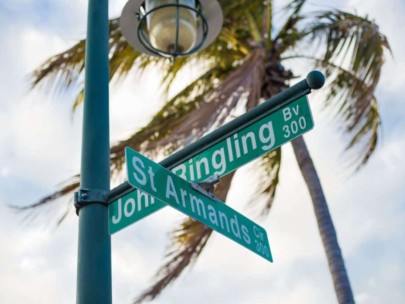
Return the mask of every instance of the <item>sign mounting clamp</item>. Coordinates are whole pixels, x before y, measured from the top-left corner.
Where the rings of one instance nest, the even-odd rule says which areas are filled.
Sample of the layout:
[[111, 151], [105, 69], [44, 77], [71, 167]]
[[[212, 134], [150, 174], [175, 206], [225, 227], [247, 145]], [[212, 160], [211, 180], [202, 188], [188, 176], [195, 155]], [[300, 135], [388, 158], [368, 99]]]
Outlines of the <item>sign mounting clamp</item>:
[[218, 175], [214, 174], [214, 175], [199, 183], [192, 181], [190, 183], [192, 188], [202, 194], [209, 198], [210, 198], [216, 201], [220, 201], [220, 200], [213, 192], [215, 188], [215, 185], [220, 181], [220, 177]]

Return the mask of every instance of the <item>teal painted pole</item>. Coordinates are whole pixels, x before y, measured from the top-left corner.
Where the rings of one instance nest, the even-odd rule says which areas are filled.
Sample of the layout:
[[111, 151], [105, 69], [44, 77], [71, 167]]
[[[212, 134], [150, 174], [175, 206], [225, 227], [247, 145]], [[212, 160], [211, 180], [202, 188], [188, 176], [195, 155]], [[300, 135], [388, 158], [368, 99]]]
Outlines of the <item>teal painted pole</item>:
[[112, 304], [111, 261], [111, 243], [108, 231], [108, 209], [106, 205], [100, 204], [103, 200], [103, 194], [108, 192], [110, 188], [109, 127], [109, 80], [108, 41], [109, 36], [108, 5], [108, 0], [88, 0], [88, 15], [85, 70], [85, 96], [84, 100], [81, 175], [81, 182], [78, 202], [83, 205], [79, 211], [79, 230], [77, 276], [77, 304]]

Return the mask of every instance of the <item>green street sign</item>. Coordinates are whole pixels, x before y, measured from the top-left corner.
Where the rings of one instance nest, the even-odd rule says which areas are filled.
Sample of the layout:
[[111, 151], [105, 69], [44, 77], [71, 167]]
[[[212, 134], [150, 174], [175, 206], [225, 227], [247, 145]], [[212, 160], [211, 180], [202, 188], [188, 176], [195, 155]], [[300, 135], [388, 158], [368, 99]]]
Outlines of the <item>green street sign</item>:
[[[272, 257], [266, 231], [258, 225], [220, 201], [209, 197], [196, 190], [191, 184], [167, 169], [154, 162], [132, 149], [127, 147], [125, 151], [128, 181], [132, 186], [145, 192], [174, 208], [204, 224], [252, 251], [269, 261], [272, 262]], [[131, 204], [131, 208], [124, 208], [122, 212], [131, 212], [136, 206]]]
[[229, 173], [291, 140], [313, 128], [313, 122], [309, 106], [305, 96], [302, 98], [243, 129], [236, 132], [224, 140], [214, 145], [180, 165], [172, 169], [172, 172], [189, 181], [201, 181], [215, 174], [219, 176], [223, 176]]
[[[307, 97], [304, 96], [240, 130], [233, 130], [225, 139], [207, 147], [205, 150], [172, 169], [171, 171], [185, 180], [200, 182], [215, 174], [221, 177], [229, 173], [268, 152], [311, 130], [314, 125]], [[116, 200], [109, 205], [109, 214], [110, 222], [109, 229], [112, 234], [166, 206], [166, 204], [147, 196], [138, 190], [133, 191]]]

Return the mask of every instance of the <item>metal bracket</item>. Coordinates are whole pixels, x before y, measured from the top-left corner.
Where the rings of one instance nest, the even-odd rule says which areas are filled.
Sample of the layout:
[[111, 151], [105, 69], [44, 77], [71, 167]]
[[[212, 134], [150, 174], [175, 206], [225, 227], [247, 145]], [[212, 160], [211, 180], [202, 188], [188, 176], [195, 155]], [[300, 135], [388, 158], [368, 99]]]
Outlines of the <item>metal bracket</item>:
[[213, 192], [215, 188], [215, 184], [217, 184], [220, 180], [219, 176], [218, 175], [214, 175], [199, 183], [192, 181], [190, 183], [192, 188], [195, 190], [211, 199], [215, 200], [216, 201], [220, 201], [220, 200]]
[[86, 205], [94, 204], [98, 204], [106, 206], [108, 206], [108, 191], [97, 190], [87, 189], [80, 189], [80, 190], [74, 193], [74, 205], [76, 209], [76, 214], [79, 215], [79, 212], [82, 207]]

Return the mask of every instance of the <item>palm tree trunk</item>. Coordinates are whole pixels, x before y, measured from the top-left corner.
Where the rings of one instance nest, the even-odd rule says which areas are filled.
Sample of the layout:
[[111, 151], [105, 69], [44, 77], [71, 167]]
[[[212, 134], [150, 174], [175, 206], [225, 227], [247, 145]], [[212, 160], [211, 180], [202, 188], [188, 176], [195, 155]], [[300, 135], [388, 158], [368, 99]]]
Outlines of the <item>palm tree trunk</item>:
[[322, 241], [326, 254], [329, 267], [332, 277], [335, 290], [339, 304], [355, 303], [351, 287], [340, 248], [338, 242], [336, 233], [319, 178], [303, 137], [300, 137], [292, 141], [293, 148], [299, 167], [311, 196], [318, 225]]

